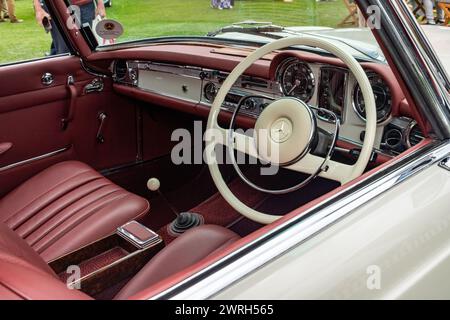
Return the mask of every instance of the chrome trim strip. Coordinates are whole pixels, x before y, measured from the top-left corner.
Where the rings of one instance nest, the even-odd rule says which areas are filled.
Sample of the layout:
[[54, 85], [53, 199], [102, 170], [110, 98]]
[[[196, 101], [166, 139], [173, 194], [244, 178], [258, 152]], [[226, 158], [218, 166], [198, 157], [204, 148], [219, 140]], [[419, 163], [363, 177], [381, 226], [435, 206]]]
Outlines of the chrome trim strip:
[[193, 106], [194, 107], [199, 103], [197, 99], [194, 99], [196, 100], [181, 97], [174, 95], [171, 94], [158, 92], [152, 89], [149, 89], [141, 87], [135, 87], [138, 89], [144, 92], [151, 93], [149, 94], [154, 94], [159, 96], [178, 100], [182, 102], [191, 103]]
[[67, 146], [67, 147], [60, 149], [35, 157], [11, 164], [5, 166], [0, 168], [0, 172], [2, 172], [23, 165], [36, 161], [51, 157], [57, 155], [66, 151], [70, 149], [71, 147], [72, 146]]
[[442, 143], [435, 142], [424, 146], [411, 154], [399, 159], [387, 167], [333, 196], [296, 217], [284, 223], [262, 236], [172, 287], [150, 298], [153, 299], [206, 299], [212, 297], [248, 274], [310, 238], [343, 218], [360, 206], [394, 187], [415, 174], [438, 162], [450, 153], [450, 142], [446, 141]]
[[86, 65], [84, 60], [81, 57], [80, 60], [80, 64], [83, 70], [89, 74], [98, 77], [103, 78], [107, 78], [107, 75], [97, 72], [96, 72], [92, 70]]
[[[137, 221], [133, 220], [120, 227], [116, 228], [116, 234], [117, 234], [140, 249], [144, 249], [154, 245], [158, 244], [163, 241], [161, 237], [156, 233], [152, 230], [146, 227]], [[131, 224], [137, 224], [141, 228], [149, 233], [151, 236], [145, 240], [140, 239], [134, 234], [128, 231], [126, 227]]]
[[202, 68], [193, 66], [172, 64], [161, 63], [149, 61], [135, 60], [129, 62], [131, 68], [135, 68], [141, 71], [151, 71], [165, 73], [182, 77], [192, 78], [196, 79], [201, 80], [200, 73], [202, 72]]

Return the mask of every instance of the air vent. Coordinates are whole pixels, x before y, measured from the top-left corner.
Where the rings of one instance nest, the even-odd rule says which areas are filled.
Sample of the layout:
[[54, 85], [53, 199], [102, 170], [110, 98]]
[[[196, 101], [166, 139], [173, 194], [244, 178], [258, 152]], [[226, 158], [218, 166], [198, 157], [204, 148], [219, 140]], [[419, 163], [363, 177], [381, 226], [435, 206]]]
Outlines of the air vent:
[[126, 78], [128, 70], [127, 62], [124, 60], [118, 60], [115, 65], [114, 72], [116, 81], [122, 81]]
[[395, 149], [401, 145], [403, 136], [401, 132], [397, 129], [390, 129], [385, 135], [385, 141], [386, 145], [390, 147], [391, 149]]
[[411, 129], [409, 133], [408, 140], [411, 147], [416, 145], [421, 142], [424, 138], [424, 136], [421, 131], [418, 125], [416, 123]]

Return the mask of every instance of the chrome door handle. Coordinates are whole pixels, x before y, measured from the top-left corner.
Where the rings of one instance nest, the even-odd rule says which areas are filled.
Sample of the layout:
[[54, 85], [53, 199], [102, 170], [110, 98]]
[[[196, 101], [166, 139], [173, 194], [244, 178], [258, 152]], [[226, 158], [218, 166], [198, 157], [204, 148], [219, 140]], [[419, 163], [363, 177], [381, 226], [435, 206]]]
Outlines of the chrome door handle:
[[84, 93], [87, 94], [94, 92], [99, 92], [103, 91], [104, 87], [104, 83], [102, 79], [98, 78], [94, 78], [91, 83], [87, 84], [84, 88]]
[[47, 86], [51, 85], [54, 81], [54, 77], [53, 74], [47, 72], [43, 74], [41, 78], [41, 83], [46, 86]]

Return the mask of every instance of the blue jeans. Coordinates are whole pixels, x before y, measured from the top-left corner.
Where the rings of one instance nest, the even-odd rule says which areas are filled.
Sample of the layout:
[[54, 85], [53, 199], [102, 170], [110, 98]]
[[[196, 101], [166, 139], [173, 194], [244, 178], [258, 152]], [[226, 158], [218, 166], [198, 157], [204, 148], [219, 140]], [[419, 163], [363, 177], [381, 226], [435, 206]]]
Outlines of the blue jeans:
[[[51, 30], [52, 42], [50, 50], [50, 55], [56, 55], [60, 54], [69, 53], [70, 51], [60, 32], [52, 18], [51, 23], [52, 28]], [[90, 3], [82, 6], [80, 6], [80, 15], [78, 19], [81, 23], [81, 25], [88, 23], [92, 28], [92, 22], [95, 17], [95, 8], [94, 1]], [[41, 2], [43, 9], [48, 12], [48, 10], [45, 3]]]

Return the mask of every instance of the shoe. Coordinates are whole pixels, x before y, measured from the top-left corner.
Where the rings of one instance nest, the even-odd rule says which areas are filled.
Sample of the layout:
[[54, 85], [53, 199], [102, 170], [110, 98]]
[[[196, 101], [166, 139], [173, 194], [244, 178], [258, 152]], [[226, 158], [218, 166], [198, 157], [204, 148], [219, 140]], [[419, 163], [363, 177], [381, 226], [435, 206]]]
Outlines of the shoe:
[[420, 24], [424, 25], [436, 25], [436, 22], [433, 20], [429, 20]]
[[10, 21], [12, 23], [21, 23], [24, 21], [21, 19], [15, 19]]

